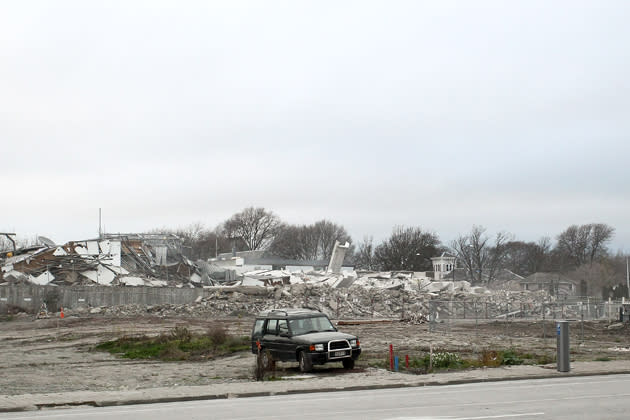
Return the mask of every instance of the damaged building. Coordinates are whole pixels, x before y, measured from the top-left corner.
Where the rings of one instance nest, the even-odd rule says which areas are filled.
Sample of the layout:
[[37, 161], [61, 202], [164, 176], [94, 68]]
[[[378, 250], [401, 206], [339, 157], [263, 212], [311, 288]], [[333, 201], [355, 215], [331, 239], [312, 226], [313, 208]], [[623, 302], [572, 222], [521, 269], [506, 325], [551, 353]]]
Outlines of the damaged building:
[[98, 239], [69, 242], [63, 245], [56, 245], [50, 241], [45, 241], [41, 245], [15, 250], [6, 254], [0, 261], [0, 283], [28, 283], [38, 285], [90, 285], [113, 286], [200, 286], [203, 280], [202, 274], [196, 264], [181, 254], [181, 240], [174, 235], [152, 234], [119, 234], [117, 235], [105, 235]]

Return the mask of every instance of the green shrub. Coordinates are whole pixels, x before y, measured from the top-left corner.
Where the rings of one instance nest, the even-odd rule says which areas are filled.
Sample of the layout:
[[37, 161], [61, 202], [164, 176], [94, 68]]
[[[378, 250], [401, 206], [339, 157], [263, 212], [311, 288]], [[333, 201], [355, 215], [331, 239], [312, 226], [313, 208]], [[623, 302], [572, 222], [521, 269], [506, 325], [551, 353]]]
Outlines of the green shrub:
[[[470, 362], [461, 358], [458, 354], [450, 352], [434, 352], [432, 359], [430, 353], [420, 358], [412, 357], [409, 361], [409, 369], [420, 370], [426, 373], [430, 368], [435, 369], [459, 369], [468, 367], [472, 364]], [[388, 368], [389, 363], [385, 364]]]
[[186, 327], [177, 327], [167, 334], [162, 334], [156, 337], [138, 336], [134, 337], [126, 336], [119, 339], [98, 344], [95, 349], [119, 355], [124, 358], [135, 359], [180, 360], [201, 360], [217, 356], [248, 350], [250, 346], [249, 337], [232, 337], [226, 334], [217, 334], [213, 336], [222, 344], [218, 344], [210, 336], [193, 334]]
[[501, 352], [501, 364], [504, 365], [519, 365], [523, 364], [524, 360], [518, 356], [516, 352], [512, 349], [508, 349], [510, 350], [505, 350]]

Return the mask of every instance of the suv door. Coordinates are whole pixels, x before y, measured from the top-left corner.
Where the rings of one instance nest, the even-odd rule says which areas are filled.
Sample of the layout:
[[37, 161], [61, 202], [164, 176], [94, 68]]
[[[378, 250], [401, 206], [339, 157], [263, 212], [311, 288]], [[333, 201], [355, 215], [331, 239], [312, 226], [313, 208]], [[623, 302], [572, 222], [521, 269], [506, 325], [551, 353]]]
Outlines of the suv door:
[[279, 360], [286, 361], [295, 361], [296, 355], [296, 348], [295, 344], [291, 338], [289, 328], [288, 321], [285, 319], [280, 319], [278, 322], [278, 330], [277, 345], [279, 356], [278, 354]]
[[271, 355], [275, 360], [279, 360], [280, 354], [278, 347], [279, 346], [278, 339], [277, 324], [278, 326], [278, 319], [268, 319], [265, 325], [264, 330], [263, 336], [261, 342], [262, 347], [270, 351]]

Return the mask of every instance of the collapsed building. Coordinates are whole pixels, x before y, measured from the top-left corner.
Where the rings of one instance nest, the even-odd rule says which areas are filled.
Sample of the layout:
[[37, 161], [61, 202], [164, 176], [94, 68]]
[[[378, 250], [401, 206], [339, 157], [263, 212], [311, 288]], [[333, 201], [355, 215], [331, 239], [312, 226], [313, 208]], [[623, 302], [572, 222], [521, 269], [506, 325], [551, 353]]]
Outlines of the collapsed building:
[[425, 321], [432, 318], [469, 317], [552, 316], [557, 307], [572, 311], [573, 315], [602, 316], [602, 312], [580, 302], [560, 302], [546, 290], [523, 290], [521, 277], [507, 271], [500, 286], [493, 289], [469, 284], [465, 271], [457, 268], [455, 259], [448, 255], [432, 258], [434, 271], [425, 272], [399, 271], [359, 271], [344, 262], [345, 245], [337, 244], [330, 261], [299, 261], [271, 258], [258, 251], [223, 255], [213, 260], [192, 262], [182, 252], [182, 241], [174, 234], [118, 234], [104, 235], [98, 239], [69, 242], [61, 246], [47, 240], [38, 245], [0, 254], [0, 286], [11, 286], [0, 288], [0, 304], [33, 310], [46, 302], [51, 308], [86, 309], [99, 313], [130, 315], [142, 313], [205, 315], [251, 314], [274, 307], [312, 306], [338, 317], [392, 317]]
[[57, 245], [46, 239], [42, 244], [7, 252], [0, 261], [0, 283], [8, 283], [12, 284], [27, 283], [38, 285], [90, 285], [113, 286], [176, 286], [189, 285], [193, 287], [203, 284], [203, 276], [198, 267], [181, 253], [181, 241], [176, 235], [164, 234], [119, 234], [115, 235], [104, 235], [98, 239], [69, 242], [63, 245]]

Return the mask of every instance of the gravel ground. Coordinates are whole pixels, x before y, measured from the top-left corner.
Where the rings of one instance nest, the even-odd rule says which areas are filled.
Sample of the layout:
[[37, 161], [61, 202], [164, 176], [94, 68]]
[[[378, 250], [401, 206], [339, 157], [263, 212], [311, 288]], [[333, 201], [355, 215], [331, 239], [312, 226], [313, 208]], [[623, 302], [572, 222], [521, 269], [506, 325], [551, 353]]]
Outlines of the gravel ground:
[[[199, 362], [159, 362], [126, 360], [92, 349], [98, 343], [131, 334], [157, 334], [167, 332], [176, 326], [184, 326], [199, 333], [217, 325], [225, 326], [232, 335], [248, 335], [254, 318], [225, 318], [215, 319], [163, 318], [148, 316], [129, 318], [115, 318], [99, 316], [89, 316], [34, 320], [32, 316], [18, 315], [13, 320], [0, 322], [0, 365], [3, 373], [0, 377], [0, 395], [11, 395], [87, 391], [120, 391], [158, 388], [200, 386], [253, 381], [254, 356], [246, 351], [226, 357]], [[406, 353], [413, 357], [419, 357], [430, 349], [469, 353], [471, 357], [481, 351], [512, 348], [538, 355], [546, 354], [551, 356], [555, 354], [555, 331], [553, 322], [545, 323], [513, 320], [477, 324], [473, 321], [413, 325], [393, 321], [369, 323], [363, 320], [339, 326], [340, 330], [359, 335], [364, 353], [354, 372], [343, 371], [338, 363], [315, 368], [316, 377], [365, 376], [386, 378], [391, 373], [374, 366], [384, 366], [390, 342], [401, 359]], [[630, 330], [627, 325], [609, 328], [610, 322], [586, 322], [585, 325], [575, 322], [571, 326], [571, 358], [580, 361], [607, 360], [630, 360]], [[283, 363], [274, 375], [281, 377], [294, 377], [299, 375], [296, 364]]]

